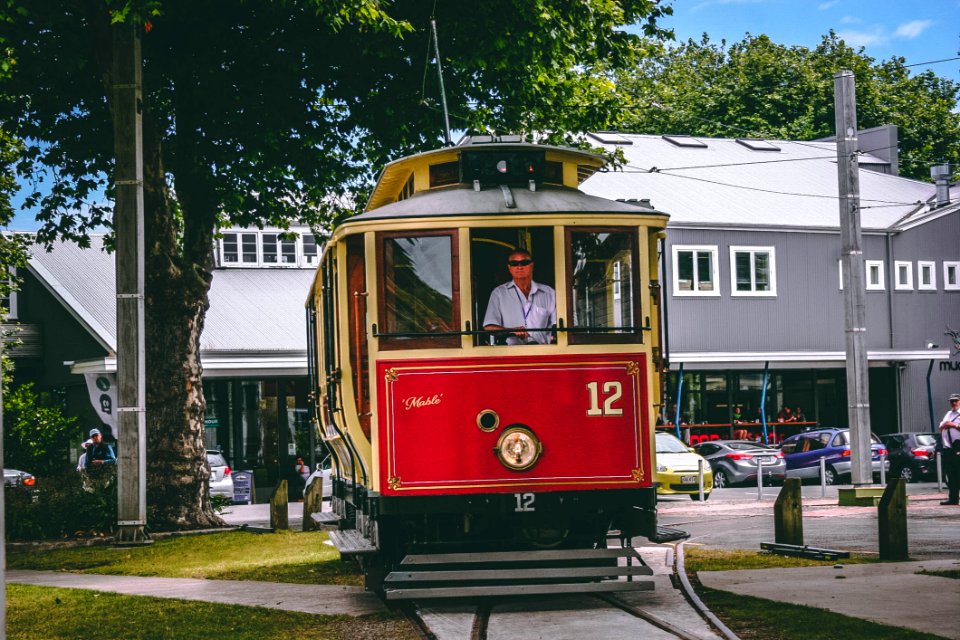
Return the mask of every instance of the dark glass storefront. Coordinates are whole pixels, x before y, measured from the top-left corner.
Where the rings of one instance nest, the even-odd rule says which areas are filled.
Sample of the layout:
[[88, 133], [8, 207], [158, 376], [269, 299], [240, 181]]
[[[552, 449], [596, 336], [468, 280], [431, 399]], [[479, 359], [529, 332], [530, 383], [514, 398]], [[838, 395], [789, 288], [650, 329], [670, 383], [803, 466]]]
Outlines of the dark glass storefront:
[[300, 456], [312, 469], [324, 456], [323, 445], [318, 440], [309, 420], [306, 378], [273, 378], [269, 379], [204, 379], [204, 393], [207, 404], [205, 420], [205, 441], [207, 449], [219, 449], [233, 469], [253, 471], [259, 502], [266, 499], [272, 489], [280, 479], [292, 480], [295, 473], [296, 460]]
[[[778, 443], [785, 437], [804, 430], [824, 426], [846, 427], [847, 423], [847, 409], [845, 369], [798, 369], [794, 370], [769, 370], [765, 394], [763, 390], [764, 370], [710, 371], [684, 371], [682, 385], [678, 371], [668, 373], [665, 382], [665, 408], [658, 423], [663, 427], [672, 427], [676, 421], [678, 391], [681, 435], [692, 444], [708, 439], [746, 438], [755, 439], [763, 437], [762, 405], [770, 443]], [[876, 433], [896, 432], [898, 423], [896, 407], [889, 407], [889, 398], [895, 396], [891, 369], [877, 368], [870, 371], [871, 402], [871, 428]], [[790, 409], [790, 417], [786, 417], [786, 408]]]

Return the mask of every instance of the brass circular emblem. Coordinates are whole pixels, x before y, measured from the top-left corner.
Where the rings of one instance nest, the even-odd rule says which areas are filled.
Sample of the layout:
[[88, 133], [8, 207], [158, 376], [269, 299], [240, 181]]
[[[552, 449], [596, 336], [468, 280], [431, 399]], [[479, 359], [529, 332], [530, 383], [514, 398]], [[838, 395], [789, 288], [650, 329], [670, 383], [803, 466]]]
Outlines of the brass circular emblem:
[[485, 409], [478, 413], [476, 420], [477, 427], [486, 432], [494, 431], [499, 425], [500, 421], [499, 416], [494, 410], [489, 409]]
[[517, 425], [506, 428], [501, 435], [494, 450], [503, 465], [511, 470], [522, 471], [533, 467], [537, 462], [542, 452], [542, 444], [531, 430], [524, 426]]

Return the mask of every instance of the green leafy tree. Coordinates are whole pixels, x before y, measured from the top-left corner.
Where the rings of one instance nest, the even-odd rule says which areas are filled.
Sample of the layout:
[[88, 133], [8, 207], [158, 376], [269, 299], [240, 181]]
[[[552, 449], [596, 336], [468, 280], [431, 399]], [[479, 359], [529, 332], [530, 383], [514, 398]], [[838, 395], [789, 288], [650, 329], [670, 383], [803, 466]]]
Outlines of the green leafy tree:
[[3, 398], [3, 430], [4, 461], [5, 467], [20, 469], [39, 476], [50, 476], [64, 472], [70, 444], [76, 437], [76, 418], [64, 416], [59, 406], [47, 396], [34, 392], [32, 383], [5, 392]]
[[[509, 131], [574, 131], [606, 126], [618, 110], [612, 70], [635, 64], [646, 48], [639, 38], [619, 29], [620, 25], [641, 23], [648, 38], [662, 37], [655, 21], [668, 10], [653, 0], [493, 0], [471, 4], [467, 13], [459, 4], [416, 0], [301, 0], [221, 3], [173, 1], [117, 4], [102, 0], [68, 0], [55, 3], [36, 2], [0, 23], [0, 36], [10, 43], [17, 65], [0, 107], [0, 123], [30, 142], [18, 167], [25, 178], [47, 167], [49, 181], [26, 199], [42, 224], [40, 242], [69, 237], [83, 243], [90, 228], [110, 224], [111, 206], [95, 203], [112, 173], [111, 81], [111, 20], [130, 20], [142, 25], [146, 281], [148, 503], [159, 527], [196, 527], [218, 522], [208, 496], [202, 439], [204, 407], [199, 351], [213, 264], [212, 248], [218, 224], [285, 226], [298, 219], [322, 230], [338, 214], [336, 195], [363, 193], [377, 166], [399, 154], [437, 146], [443, 139], [433, 72], [426, 54], [431, 17], [436, 17], [447, 92], [455, 128]], [[596, 105], [587, 111], [567, 108], [571, 103]]]
[[766, 36], [747, 35], [741, 42], [713, 44], [705, 34], [699, 42], [691, 40], [656, 57], [643, 59], [635, 70], [620, 73], [618, 87], [633, 108], [628, 110], [621, 125], [626, 129], [646, 133], [670, 133], [725, 137], [753, 136], [805, 140], [835, 135], [833, 74], [842, 69], [852, 70], [856, 79], [858, 125], [864, 129], [891, 123], [899, 127], [901, 175], [929, 181], [929, 167], [936, 162], [958, 163], [960, 159], [960, 84], [927, 71], [912, 75], [903, 58], [896, 57], [880, 62], [848, 46], [832, 31], [814, 48], [776, 44]]

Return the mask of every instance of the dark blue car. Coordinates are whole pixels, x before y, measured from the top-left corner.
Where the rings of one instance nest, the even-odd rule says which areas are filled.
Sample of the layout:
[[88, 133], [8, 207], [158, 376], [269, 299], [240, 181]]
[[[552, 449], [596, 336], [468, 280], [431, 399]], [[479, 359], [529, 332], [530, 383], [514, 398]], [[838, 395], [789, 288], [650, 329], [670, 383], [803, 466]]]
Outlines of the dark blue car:
[[[820, 474], [820, 459], [825, 458], [825, 474], [826, 484], [836, 484], [843, 478], [848, 482], [851, 471], [850, 429], [829, 428], [806, 432], [792, 436], [783, 440], [781, 450], [786, 461], [786, 476], [804, 479], [818, 479]], [[878, 478], [881, 471], [881, 456], [887, 455], [887, 449], [876, 436], [871, 434], [872, 468], [874, 477]], [[883, 463], [889, 470], [889, 460]]]

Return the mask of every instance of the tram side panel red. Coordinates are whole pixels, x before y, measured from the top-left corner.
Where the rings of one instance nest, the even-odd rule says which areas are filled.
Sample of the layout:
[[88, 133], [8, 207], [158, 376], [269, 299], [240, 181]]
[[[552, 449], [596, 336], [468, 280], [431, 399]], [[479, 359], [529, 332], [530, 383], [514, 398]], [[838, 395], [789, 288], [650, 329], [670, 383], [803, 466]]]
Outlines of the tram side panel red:
[[[425, 495], [488, 492], [549, 491], [652, 487], [646, 384], [647, 359], [643, 354], [626, 354], [472, 359], [379, 361], [377, 368], [379, 445], [382, 495]], [[503, 429], [520, 424], [530, 429], [543, 446], [537, 464], [523, 471], [506, 469], [494, 451]], [[484, 411], [495, 412], [500, 421], [495, 428], [483, 430], [477, 418]]]

